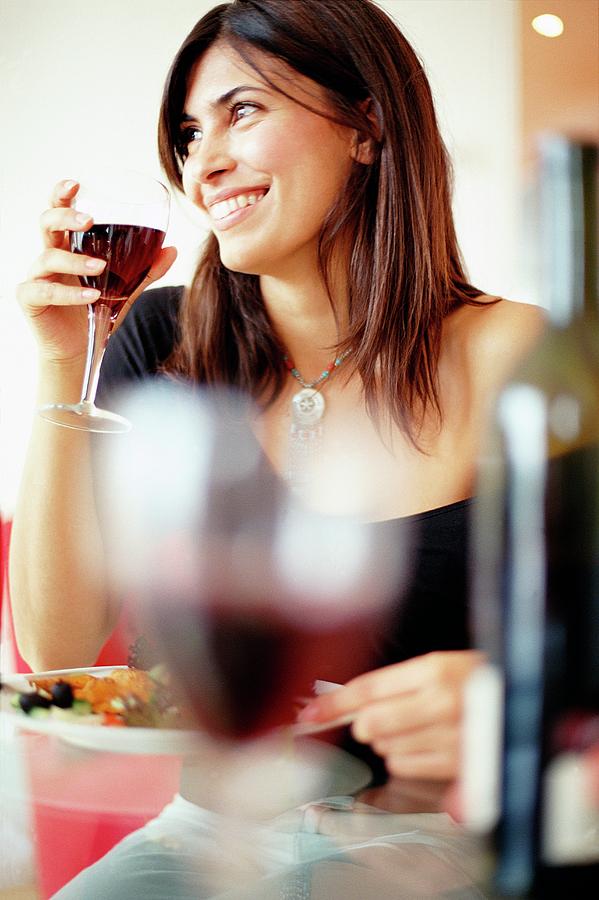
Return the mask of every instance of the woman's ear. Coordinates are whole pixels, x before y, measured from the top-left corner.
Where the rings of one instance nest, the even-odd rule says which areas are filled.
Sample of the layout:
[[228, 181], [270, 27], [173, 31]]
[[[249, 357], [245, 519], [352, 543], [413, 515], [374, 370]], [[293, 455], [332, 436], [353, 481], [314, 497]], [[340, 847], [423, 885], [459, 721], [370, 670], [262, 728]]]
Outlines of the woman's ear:
[[370, 123], [372, 127], [368, 132], [355, 130], [351, 150], [351, 156], [359, 163], [366, 165], [370, 165], [375, 161], [376, 155], [376, 140], [372, 135], [373, 131], [377, 136], [380, 129], [377, 117], [374, 110], [374, 106], [371, 97], [359, 104], [360, 110]]
[[375, 149], [374, 142], [372, 138], [356, 132], [354, 135], [354, 139], [351, 151], [352, 158], [359, 163], [366, 165], [371, 165], [375, 159]]

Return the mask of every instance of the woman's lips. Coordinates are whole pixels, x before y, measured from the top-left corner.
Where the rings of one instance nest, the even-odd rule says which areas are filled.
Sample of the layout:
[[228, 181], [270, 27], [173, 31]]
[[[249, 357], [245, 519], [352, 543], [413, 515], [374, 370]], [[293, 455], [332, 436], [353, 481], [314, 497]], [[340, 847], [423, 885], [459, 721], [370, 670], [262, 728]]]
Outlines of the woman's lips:
[[218, 230], [225, 230], [245, 218], [253, 212], [255, 206], [262, 201], [267, 192], [267, 188], [254, 191], [243, 192], [212, 204], [207, 208], [212, 222]]

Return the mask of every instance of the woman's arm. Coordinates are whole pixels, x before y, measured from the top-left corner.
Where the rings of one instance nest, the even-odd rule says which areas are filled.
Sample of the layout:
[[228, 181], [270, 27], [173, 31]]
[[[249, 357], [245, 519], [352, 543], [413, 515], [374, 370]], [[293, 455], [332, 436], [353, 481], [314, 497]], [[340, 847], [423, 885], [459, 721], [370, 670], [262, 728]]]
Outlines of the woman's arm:
[[[54, 425], [35, 416], [13, 526], [10, 554], [10, 585], [16, 636], [21, 654], [35, 670], [92, 664], [115, 623], [116, 611], [110, 604], [106, 588], [103, 551], [95, 507], [90, 434]], [[87, 343], [87, 304], [94, 299], [83, 295], [78, 276], [89, 273], [87, 257], [69, 253], [68, 231], [89, 228], [92, 220], [82, 221], [69, 206], [77, 191], [77, 184], [62, 182], [55, 188], [50, 207], [42, 216], [42, 233], [45, 249], [32, 268], [30, 278], [18, 288], [19, 301], [34, 330], [39, 348], [39, 378], [38, 403], [79, 401]], [[176, 253], [170, 248], [163, 252], [138, 292], [167, 271]], [[104, 266], [100, 260], [97, 271]]]
[[[113, 617], [109, 610], [104, 583], [102, 550], [92, 490], [90, 434], [59, 427], [36, 417], [33, 424], [12, 530], [10, 554], [10, 586], [16, 637], [21, 654], [34, 670], [92, 665], [111, 630]], [[38, 402], [43, 403], [59, 400], [79, 401], [83, 367], [77, 364], [58, 366], [41, 363]]]

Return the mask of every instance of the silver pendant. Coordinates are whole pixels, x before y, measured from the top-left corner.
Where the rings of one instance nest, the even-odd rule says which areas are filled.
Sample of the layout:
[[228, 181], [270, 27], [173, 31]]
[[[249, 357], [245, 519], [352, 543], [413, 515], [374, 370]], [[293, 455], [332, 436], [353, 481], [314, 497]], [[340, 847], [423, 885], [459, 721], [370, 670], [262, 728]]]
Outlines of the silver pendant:
[[302, 428], [306, 428], [314, 425], [322, 418], [325, 408], [325, 402], [321, 392], [308, 388], [304, 388], [295, 394], [291, 400], [293, 420], [296, 425]]

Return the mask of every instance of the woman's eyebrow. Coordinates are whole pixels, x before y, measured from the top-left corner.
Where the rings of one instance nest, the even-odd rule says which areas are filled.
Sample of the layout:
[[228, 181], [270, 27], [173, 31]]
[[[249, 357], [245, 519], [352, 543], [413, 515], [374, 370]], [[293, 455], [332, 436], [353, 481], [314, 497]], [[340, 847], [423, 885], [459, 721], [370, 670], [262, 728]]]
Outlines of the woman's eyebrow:
[[[238, 94], [245, 91], [251, 91], [268, 92], [268, 88], [263, 88], [256, 85], [250, 85], [242, 84], [235, 87], [224, 93], [214, 100], [210, 102], [209, 106], [213, 111], [229, 104], [234, 97]], [[181, 117], [181, 123], [192, 121], [196, 118], [184, 112]]]

